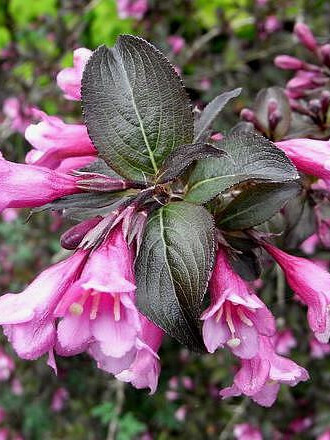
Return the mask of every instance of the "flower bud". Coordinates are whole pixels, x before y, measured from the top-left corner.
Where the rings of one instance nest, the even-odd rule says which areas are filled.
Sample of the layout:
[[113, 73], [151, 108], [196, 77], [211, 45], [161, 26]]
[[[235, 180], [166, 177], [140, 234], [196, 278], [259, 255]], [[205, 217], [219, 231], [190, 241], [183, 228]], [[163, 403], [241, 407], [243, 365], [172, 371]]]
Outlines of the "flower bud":
[[74, 226], [68, 230], [61, 236], [60, 241], [61, 246], [65, 249], [71, 250], [75, 249], [81, 242], [86, 233], [98, 224], [102, 219], [101, 215], [93, 218], [86, 220]]
[[315, 52], [317, 48], [317, 43], [315, 38], [309, 27], [306, 24], [302, 23], [297, 23], [294, 28], [294, 32], [297, 37], [302, 44], [308, 49], [313, 52]]
[[240, 118], [248, 122], [254, 122], [255, 120], [255, 116], [253, 111], [247, 108], [243, 108], [240, 113]]
[[330, 44], [324, 44], [326, 45], [322, 45], [320, 49], [321, 59], [322, 57], [322, 62], [328, 67], [330, 67]]
[[305, 63], [299, 59], [298, 58], [286, 55], [280, 55], [275, 58], [274, 63], [276, 66], [282, 69], [289, 70], [298, 70], [303, 68]]

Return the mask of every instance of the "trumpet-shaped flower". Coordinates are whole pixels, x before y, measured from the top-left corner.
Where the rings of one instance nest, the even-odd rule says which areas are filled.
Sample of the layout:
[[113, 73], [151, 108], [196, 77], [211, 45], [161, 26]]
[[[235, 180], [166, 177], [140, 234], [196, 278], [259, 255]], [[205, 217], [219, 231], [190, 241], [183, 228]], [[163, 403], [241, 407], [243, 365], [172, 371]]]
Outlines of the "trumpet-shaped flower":
[[209, 286], [211, 297], [211, 306], [202, 314], [203, 326], [203, 336], [205, 344], [209, 352], [214, 352], [218, 347], [222, 347], [226, 344], [230, 347], [233, 353], [239, 357], [248, 359], [254, 357], [258, 350], [258, 344], [259, 335], [273, 335], [275, 331], [275, 325], [273, 316], [260, 299], [252, 292], [247, 284], [239, 275], [235, 273], [231, 267], [224, 250], [220, 248], [217, 254], [215, 268], [212, 275]]
[[306, 381], [309, 377], [307, 371], [290, 360], [284, 357], [277, 355], [271, 338], [264, 336], [260, 336], [260, 345], [258, 354], [253, 359], [243, 359], [239, 370], [235, 376], [233, 385], [220, 391], [223, 398], [245, 394], [260, 405], [268, 407], [272, 405], [276, 399], [281, 383], [293, 386], [297, 385], [301, 381]]
[[292, 256], [267, 243], [263, 245], [267, 251], [278, 262], [285, 274], [289, 285], [298, 297], [308, 308], [307, 316], [310, 327], [319, 341], [326, 344], [329, 340], [330, 334], [330, 274], [325, 270], [314, 263], [304, 258]]
[[14, 208], [37, 207], [52, 201], [60, 197], [80, 192], [76, 185], [77, 177], [38, 166], [14, 163], [6, 160], [0, 155], [0, 184], [1, 188], [0, 203], [0, 212], [6, 208]]

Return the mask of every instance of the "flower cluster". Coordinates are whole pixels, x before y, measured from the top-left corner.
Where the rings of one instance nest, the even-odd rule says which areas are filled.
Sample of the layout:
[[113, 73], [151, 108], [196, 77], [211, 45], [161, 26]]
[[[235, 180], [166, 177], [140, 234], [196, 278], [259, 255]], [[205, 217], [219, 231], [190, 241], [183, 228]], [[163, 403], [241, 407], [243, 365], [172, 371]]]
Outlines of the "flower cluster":
[[[61, 246], [73, 252], [68, 257], [45, 270], [20, 294], [9, 293], [0, 297], [0, 322], [10, 343], [21, 358], [33, 360], [48, 353], [48, 364], [56, 371], [56, 356], [72, 356], [85, 352], [96, 361], [97, 367], [138, 388], [149, 388], [152, 393], [156, 391], [160, 369], [159, 349], [163, 338], [163, 330], [141, 313], [136, 296], [136, 279], [134, 267], [149, 213], [153, 212], [156, 203], [162, 205], [167, 181], [154, 194], [155, 186], [147, 189], [144, 182], [121, 178], [117, 173], [93, 168], [98, 159], [97, 152], [83, 123], [68, 124], [37, 109], [30, 109], [35, 122], [26, 128], [25, 136], [32, 147], [26, 156], [26, 164], [17, 164], [0, 157], [0, 211], [16, 208], [34, 208], [49, 204], [65, 213], [70, 212], [70, 200], [85, 200], [87, 209], [78, 215], [80, 222], [61, 236]], [[285, 356], [297, 345], [291, 329], [277, 330], [274, 316], [249, 282], [236, 270], [233, 261], [237, 256], [220, 226], [216, 235], [215, 260], [214, 267], [205, 269], [211, 304], [197, 317], [202, 328], [201, 337], [207, 351], [213, 353], [219, 348], [228, 348], [240, 364], [231, 386], [219, 391], [223, 398], [244, 394], [260, 405], [271, 406], [276, 399], [281, 384], [293, 386], [309, 378], [307, 371]], [[320, 357], [329, 352], [330, 322], [330, 275], [326, 269], [308, 259], [288, 254], [271, 244], [269, 235], [250, 229], [244, 237], [279, 264], [296, 299], [307, 307], [307, 320], [313, 335], [311, 342], [312, 357]], [[321, 194], [328, 194], [330, 178], [329, 140], [285, 137], [283, 130], [284, 106], [277, 92], [266, 96], [266, 113], [261, 116], [247, 109], [242, 112], [242, 117], [269, 138], [277, 141], [276, 145], [289, 157], [310, 184], [309, 189]], [[93, 53], [81, 47], [74, 52], [74, 67], [61, 70], [56, 80], [66, 99], [77, 101], [81, 100], [81, 85], [83, 72]], [[291, 103], [303, 96], [308, 84], [324, 85], [322, 70], [283, 55], [276, 60], [278, 66], [299, 70], [295, 82], [300, 81], [300, 88], [288, 84], [287, 93]], [[304, 45], [326, 63], [326, 45], [319, 47], [311, 33], [297, 24], [295, 32]], [[318, 217], [317, 240], [329, 244], [330, 221], [321, 213], [325, 197], [314, 207]], [[146, 2], [121, 2], [121, 15], [143, 16]], [[236, 438], [259, 438], [258, 430], [248, 425], [238, 425], [235, 429]], [[60, 411], [68, 397], [66, 390], [60, 388], [53, 400], [52, 411]], [[181, 51], [185, 43], [179, 36], [172, 36], [168, 41], [175, 55]], [[177, 399], [177, 384], [172, 384], [167, 394], [169, 400]], [[166, 255], [167, 262], [175, 253], [180, 243], [172, 240], [173, 254]], [[187, 409], [183, 406], [177, 415], [178, 420], [184, 420]], [[88, 210], [89, 204], [97, 196], [97, 210]], [[222, 134], [212, 135], [211, 140], [221, 145]], [[121, 199], [112, 197], [122, 190], [131, 190]], [[193, 390], [193, 382], [187, 378], [182, 386]], [[157, 262], [158, 254], [150, 249], [151, 259]], [[183, 189], [179, 190], [171, 198], [182, 197]], [[198, 266], [190, 278], [199, 277]], [[10, 373], [10, 364], [1, 369]], [[167, 228], [162, 218], [162, 233]], [[182, 288], [176, 279], [171, 284]], [[184, 319], [188, 319], [188, 313], [183, 312]]]

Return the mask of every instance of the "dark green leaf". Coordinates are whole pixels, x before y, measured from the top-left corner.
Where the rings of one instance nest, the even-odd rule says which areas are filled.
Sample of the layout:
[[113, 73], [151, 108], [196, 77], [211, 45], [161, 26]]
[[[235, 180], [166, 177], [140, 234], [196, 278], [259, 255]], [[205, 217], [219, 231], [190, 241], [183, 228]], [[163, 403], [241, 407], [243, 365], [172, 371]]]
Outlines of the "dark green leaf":
[[245, 181], [255, 181], [284, 182], [299, 179], [299, 175], [295, 167], [282, 151], [277, 148], [272, 142], [261, 136], [246, 133], [244, 134], [236, 134], [230, 135], [217, 144], [221, 148], [226, 151], [228, 155], [220, 159], [210, 158], [199, 161], [190, 176], [188, 184], [188, 189], [185, 200], [196, 203], [204, 203], [233, 186]]
[[166, 183], [181, 175], [193, 161], [209, 157], [221, 157], [226, 153], [215, 145], [204, 143], [198, 143], [196, 144], [183, 145], [179, 147], [169, 156], [165, 160], [160, 170], [156, 179], [157, 183], [161, 184]]
[[219, 227], [226, 229], [246, 229], [260, 224], [268, 220], [282, 208], [288, 200], [296, 196], [301, 189], [300, 185], [294, 182], [288, 183], [265, 183], [259, 184], [241, 192], [226, 208], [221, 214], [221, 217], [217, 223]]
[[204, 109], [195, 123], [194, 132], [194, 142], [204, 141], [205, 135], [212, 124], [224, 107], [230, 100], [239, 96], [241, 92], [242, 88], [237, 88], [233, 90], [222, 94], [213, 99]]
[[92, 141], [102, 158], [120, 175], [133, 180], [151, 180], [158, 170], [164, 159], [178, 146], [191, 143], [193, 139], [193, 119], [190, 102], [178, 76], [166, 58], [153, 46], [141, 38], [125, 35], [118, 37], [116, 45], [111, 50], [102, 45], [93, 54], [84, 71], [82, 83], [82, 99], [85, 121]]
[[112, 169], [107, 165], [105, 161], [100, 158], [96, 158], [95, 161], [88, 165], [78, 170], [81, 172], [90, 173], [97, 173], [111, 177], [120, 179], [123, 178], [119, 175]]
[[141, 312], [170, 335], [193, 350], [200, 351], [205, 350], [200, 331], [200, 319], [202, 302], [207, 286], [214, 259], [214, 228], [212, 216], [202, 207], [183, 202], [176, 202], [167, 205], [154, 212], [148, 221], [135, 268], [136, 274], [138, 306]]
[[277, 108], [281, 117], [281, 119], [277, 125], [273, 134], [276, 140], [282, 139], [283, 137], [288, 131], [290, 127], [291, 119], [291, 110], [290, 106], [289, 101], [282, 88], [278, 87], [272, 87], [260, 90], [256, 98], [254, 105], [254, 112], [257, 119], [259, 123], [269, 137], [271, 133], [268, 116], [268, 108], [270, 101], [275, 101], [277, 104]]
[[306, 196], [303, 196], [292, 199], [286, 206], [284, 210], [284, 215], [286, 223], [286, 226], [283, 238], [287, 248], [297, 248], [301, 243], [315, 232], [316, 222], [315, 212], [314, 207]]

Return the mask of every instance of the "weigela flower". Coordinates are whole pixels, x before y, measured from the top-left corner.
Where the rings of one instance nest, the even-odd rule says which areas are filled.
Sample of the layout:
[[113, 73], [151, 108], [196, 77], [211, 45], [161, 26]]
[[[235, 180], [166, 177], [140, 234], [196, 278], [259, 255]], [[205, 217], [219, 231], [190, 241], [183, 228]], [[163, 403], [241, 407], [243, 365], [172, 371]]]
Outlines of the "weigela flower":
[[[86, 165], [95, 159], [96, 151], [90, 140], [87, 131], [86, 126], [81, 124], [66, 124], [60, 118], [53, 116], [49, 116], [45, 113], [40, 111], [35, 111], [35, 116], [42, 120], [37, 124], [32, 124], [28, 126], [25, 132], [25, 137], [35, 149], [29, 151], [26, 158], [26, 162], [53, 169], [59, 168], [63, 169], [63, 161], [69, 158], [76, 159], [77, 165], [71, 169]], [[72, 164], [75, 162], [71, 160]]]
[[281, 383], [293, 386], [297, 385], [301, 381], [306, 381], [309, 377], [307, 371], [289, 359], [276, 354], [274, 345], [270, 337], [264, 336], [260, 336], [260, 341], [258, 354], [253, 359], [242, 359], [241, 363], [241, 367], [235, 376], [233, 385], [220, 391], [222, 397], [238, 396], [244, 394], [248, 396], [259, 405], [269, 407], [275, 402]]
[[321, 359], [325, 357], [330, 354], [330, 344], [326, 343], [322, 343], [317, 340], [316, 338], [312, 338], [309, 342], [310, 348], [310, 356], [315, 359]]
[[296, 347], [297, 346], [297, 342], [293, 335], [292, 331], [289, 328], [285, 330], [275, 332], [277, 333], [273, 336], [273, 340], [275, 348], [277, 354], [283, 355], [287, 355], [290, 353], [291, 349]]
[[142, 19], [146, 12], [148, 8], [148, 1], [146, 0], [117, 0], [117, 4], [118, 12], [119, 17], [123, 19], [130, 17], [138, 19]]
[[4, 381], [8, 380], [11, 374], [15, 368], [15, 365], [13, 359], [1, 349], [0, 350], [0, 381]]
[[65, 94], [65, 98], [71, 100], [81, 100], [81, 83], [83, 71], [88, 60], [92, 54], [91, 50], [84, 48], [79, 48], [74, 51], [73, 56], [73, 61], [74, 67], [61, 70], [57, 76], [57, 83], [60, 88]]
[[236, 356], [247, 359], [253, 358], [257, 353], [259, 346], [259, 335], [273, 335], [275, 331], [275, 326], [274, 319], [271, 313], [264, 304], [251, 290], [245, 281], [237, 274], [233, 271], [227, 258], [226, 252], [221, 248], [219, 248], [216, 259], [215, 267], [209, 284], [209, 288], [211, 297], [211, 305], [203, 314], [201, 319], [204, 320], [203, 329], [203, 336], [205, 344], [209, 352], [213, 353], [218, 347], [222, 347], [226, 344]]
[[16, 294], [9, 293], [0, 297], [0, 324], [3, 325], [4, 332], [20, 357], [26, 359], [35, 359], [53, 349], [56, 343], [57, 338], [54, 315], [54, 311], [59, 301], [66, 291], [73, 283], [79, 275], [86, 258], [86, 253], [82, 251], [78, 251], [67, 259], [50, 267], [42, 272], [22, 293]]
[[320, 342], [325, 343], [329, 341], [330, 333], [330, 274], [322, 268], [310, 261], [304, 258], [292, 256], [267, 243], [263, 246], [273, 257], [281, 267], [285, 274], [289, 285], [298, 297], [308, 308], [307, 318], [310, 326], [315, 336]]
[[329, 141], [316, 140], [312, 139], [291, 139], [279, 142], [275, 142], [277, 146], [284, 151], [287, 156], [291, 159], [299, 171], [324, 179], [330, 179], [330, 145]]
[[256, 427], [248, 423], [241, 423], [243, 424], [238, 424], [234, 426], [233, 432], [236, 440], [262, 440], [262, 435], [260, 430]]
[[56, 199], [64, 196], [80, 192], [76, 184], [78, 177], [42, 167], [31, 165], [13, 163], [4, 159], [0, 154], [0, 184], [1, 188], [0, 205], [0, 212], [6, 208], [16, 208], [35, 207], [43, 205]]

